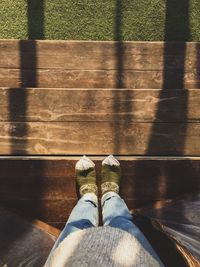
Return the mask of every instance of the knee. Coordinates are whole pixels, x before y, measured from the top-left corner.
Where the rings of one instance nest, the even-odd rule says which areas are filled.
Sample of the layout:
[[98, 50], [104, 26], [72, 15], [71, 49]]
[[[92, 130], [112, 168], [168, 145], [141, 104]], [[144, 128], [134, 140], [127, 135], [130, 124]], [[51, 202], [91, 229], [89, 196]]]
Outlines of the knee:
[[80, 219], [82, 220], [75, 221], [68, 224], [68, 227], [70, 227], [79, 229], [83, 230], [81, 229], [86, 229], [90, 227], [94, 227], [94, 226], [89, 220], [85, 219]]
[[128, 226], [133, 225], [132, 220], [131, 218], [127, 218], [120, 216], [118, 216], [114, 218], [110, 221], [109, 226], [114, 227], [120, 228], [125, 227], [130, 227]]

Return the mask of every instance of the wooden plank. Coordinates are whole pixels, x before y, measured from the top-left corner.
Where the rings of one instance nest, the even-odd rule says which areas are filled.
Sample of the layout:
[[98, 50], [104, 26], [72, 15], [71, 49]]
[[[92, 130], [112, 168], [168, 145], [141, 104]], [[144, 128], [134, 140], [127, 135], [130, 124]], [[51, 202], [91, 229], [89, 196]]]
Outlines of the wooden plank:
[[54, 236], [54, 237], [58, 238], [58, 235], [59, 237], [61, 231], [59, 229], [52, 226], [44, 222], [37, 219], [35, 219], [35, 221], [34, 219], [32, 223], [36, 228], [40, 229], [46, 233], [47, 233]]
[[200, 43], [175, 43], [153, 42], [117, 42], [109, 41], [111, 42], [81, 41], [35, 41], [5, 40], [0, 40], [0, 68], [13, 68], [17, 69], [22, 67], [29, 69], [36, 67], [40, 69], [53, 69], [82, 70], [108, 70], [119, 69], [128, 70], [132, 69], [139, 70], [148, 70], [179, 69], [188, 71], [198, 67], [196, 58], [198, 58], [200, 54]]
[[[200, 122], [200, 111], [199, 107], [200, 99], [200, 89], [181, 90], [175, 90], [127, 89], [120, 90], [118, 89], [71, 89], [63, 88], [59, 89], [55, 88], [51, 89], [39, 88], [0, 88], [0, 121], [42, 121], [62, 121], [104, 121], [113, 122], [111, 121], [138, 122]], [[177, 106], [179, 111], [177, 113]]]
[[[77, 199], [75, 187], [75, 175], [74, 170], [75, 164], [79, 157], [40, 157], [36, 158], [32, 157], [0, 157], [0, 170], [1, 168], [0, 181], [1, 185], [0, 190], [0, 200], [1, 204], [8, 208], [17, 210], [28, 216], [37, 218], [55, 226], [63, 226], [72, 209], [76, 203]], [[130, 209], [140, 208], [151, 205], [156, 205], [157, 202], [174, 199], [183, 195], [198, 192], [200, 188], [200, 157], [192, 158], [177, 157], [173, 158], [167, 157], [140, 157], [119, 157], [122, 168], [122, 173], [121, 194], [127, 203]], [[102, 157], [92, 157], [96, 165], [97, 177], [98, 184], [100, 184], [101, 178], [101, 165]]]
[[97, 155], [103, 155], [111, 153], [121, 155], [190, 155], [196, 156], [200, 155], [199, 139], [200, 137], [200, 123], [131, 123], [124, 121], [114, 121], [112, 122], [26, 122], [10, 122], [0, 122], [0, 145], [1, 149], [0, 154], [5, 155], [15, 154], [22, 155], [26, 154], [37, 155], [57, 154], [64, 155], [80, 155], [84, 154]]
[[140, 89], [149, 88], [158, 89], [162, 88], [164, 83], [166, 83], [165, 89], [200, 88], [200, 78], [196, 69], [190, 72], [181, 72], [183, 71], [166, 70], [164, 75], [163, 71], [157, 70], [151, 70], [147, 71], [143, 70], [128, 70], [124, 71], [110, 70], [75, 70], [53, 69], [35, 69], [31, 70], [25, 69], [21, 71], [18, 69], [8, 69], [0, 68], [0, 87], [18, 87], [63, 88], [125, 88]]

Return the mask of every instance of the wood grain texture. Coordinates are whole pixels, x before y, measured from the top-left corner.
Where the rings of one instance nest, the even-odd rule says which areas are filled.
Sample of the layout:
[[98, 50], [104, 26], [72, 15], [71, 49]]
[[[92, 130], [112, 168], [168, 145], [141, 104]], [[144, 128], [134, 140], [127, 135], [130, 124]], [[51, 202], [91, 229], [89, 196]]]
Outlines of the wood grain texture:
[[[122, 72], [115, 70], [75, 70], [53, 69], [25, 69], [21, 70], [17, 69], [10, 69], [0, 68], [0, 87], [24, 87], [69, 88], [116, 88], [120, 87], [125, 88], [142, 89], [147, 88], [154, 89], [158, 89], [162, 88], [164, 82], [163, 79], [163, 71], [157, 70], [129, 70]], [[182, 71], [166, 70], [165, 73], [168, 81], [165, 89], [172, 89], [183, 88], [182, 84], [184, 83], [184, 88], [200, 88], [200, 80], [198, 71], [194, 70], [190, 72], [185, 72], [183, 76]]]
[[[1, 204], [8, 208], [19, 211], [27, 216], [34, 217], [54, 226], [62, 227], [77, 201], [75, 185], [75, 177], [74, 168], [78, 157], [74, 158], [64, 157], [63, 158], [55, 157], [45, 158], [41, 157], [36, 159], [29, 157], [17, 158], [13, 157], [11, 158], [1, 157], [0, 162], [0, 167], [1, 171], [0, 180], [1, 185], [0, 190], [0, 198]], [[166, 158], [148, 157], [144, 158], [126, 157], [119, 157], [122, 168], [122, 173], [121, 194], [127, 203], [130, 209], [140, 208], [152, 205], [156, 205], [157, 202], [167, 200], [174, 199], [183, 195], [198, 192], [200, 188], [200, 158], [185, 158], [181, 157], [175, 158]], [[92, 158], [96, 165], [98, 185], [100, 183], [101, 171], [101, 162], [103, 158]]]
[[25, 123], [15, 122], [0, 122], [0, 155], [16, 154], [20, 155], [29, 154], [36, 155], [41, 154], [46, 155], [50, 154], [75, 155], [89, 154], [98, 155], [103, 155], [111, 153], [121, 155], [192, 155], [198, 156], [200, 153], [199, 141], [200, 135], [200, 123], [131, 123], [124, 121], [111, 122], [64, 122], [60, 123], [50, 122], [29, 122]]
[[[128, 42], [91, 42], [63, 41], [32, 41], [0, 40], [0, 86], [14, 88], [0, 88], [0, 155], [103, 155], [112, 153], [118, 155], [175, 155], [200, 156], [199, 143], [200, 133], [199, 114], [199, 92], [200, 82], [198, 58], [200, 54], [200, 45], [196, 43]], [[56, 160], [30, 160], [26, 157], [25, 160], [0, 160], [1, 173], [0, 177], [1, 181], [0, 196], [1, 203], [7, 207], [12, 208], [56, 226], [62, 226], [77, 201], [74, 179], [74, 161]], [[157, 203], [166, 200], [188, 193], [192, 193], [199, 189], [199, 160], [150, 159], [146, 161], [133, 159], [132, 161], [122, 160], [124, 176], [121, 192], [131, 209]], [[97, 161], [98, 177], [100, 172], [100, 162]]]
[[[31, 122], [44, 121], [48, 122], [53, 121], [61, 122], [68, 121], [106, 121], [110, 122], [114, 121], [135, 122], [200, 122], [200, 111], [199, 107], [200, 99], [200, 89], [181, 90], [161, 90], [143, 89], [139, 90], [133, 89], [88, 89], [80, 89], [54, 88], [50, 89], [44, 88], [0, 88], [0, 121], [21, 121]], [[157, 111], [159, 105], [159, 114]], [[177, 113], [177, 107], [179, 111]]]
[[[20, 68], [21, 60], [22, 57], [27, 59], [23, 63], [24, 68], [30, 69], [35, 67], [35, 63], [33, 64], [32, 60], [35, 55], [33, 51], [37, 51], [37, 69], [55, 69], [78, 70], [111, 70], [123, 67], [124, 70], [128, 70], [132, 69], [137, 70], [163, 70], [164, 66], [164, 57], [168, 56], [168, 62], [165, 68], [170, 69], [178, 69], [182, 68], [182, 61], [183, 53], [185, 56], [185, 70], [190, 71], [197, 68], [196, 58], [200, 55], [200, 44], [192, 42], [188, 43], [175, 43], [153, 42], [133, 42], [135, 41], [126, 42], [100, 41], [102, 42], [90, 41], [34, 41], [28, 40], [24, 41], [16, 40], [0, 40], [0, 68]], [[123, 66], [119, 66], [119, 57], [123, 57]]]
[[61, 87], [88, 88], [92, 87], [99, 88], [160, 88], [164, 87], [169, 89], [178, 88], [198, 88], [200, 85], [200, 75], [198, 59], [200, 52], [200, 47], [199, 43], [174, 43], [152, 42], [119, 42], [67, 41], [34, 41], [0, 40], [0, 86], [19, 87], [46, 87], [50, 88], [54, 87], [61, 88]]

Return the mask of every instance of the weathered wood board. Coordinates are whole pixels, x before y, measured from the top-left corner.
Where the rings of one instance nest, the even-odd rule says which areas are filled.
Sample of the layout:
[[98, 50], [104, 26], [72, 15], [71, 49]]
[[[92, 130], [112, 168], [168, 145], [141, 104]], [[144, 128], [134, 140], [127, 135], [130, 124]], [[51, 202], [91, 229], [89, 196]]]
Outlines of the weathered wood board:
[[200, 86], [199, 63], [200, 47], [199, 43], [174, 43], [152, 42], [114, 42], [74, 41], [31, 41], [9, 40], [0, 40], [0, 86], [19, 87], [60, 87], [89, 88], [93, 87], [100, 88], [161, 88], [164, 86], [166, 88], [197, 88]]
[[[36, 158], [32, 157], [0, 157], [0, 167], [1, 171], [0, 178], [0, 198], [1, 204], [8, 208], [14, 209], [23, 213], [28, 217], [35, 217], [47, 223], [58, 227], [62, 227], [77, 201], [75, 182], [75, 174], [74, 170], [75, 164], [79, 157], [40, 157]], [[119, 157], [122, 168], [122, 174], [121, 193], [128, 205], [130, 209], [145, 207], [151, 205], [157, 206], [159, 202], [174, 199], [184, 195], [198, 192], [200, 188], [200, 158], [190, 158], [178, 157], [174, 158], [166, 157]], [[103, 158], [97, 157], [92, 157], [96, 164], [98, 185], [100, 184], [101, 170], [101, 162]]]
[[43, 155], [47, 154], [77, 155], [87, 154], [94, 155], [117, 154], [120, 155], [189, 155], [198, 156], [200, 152], [199, 142], [200, 138], [200, 123], [135, 123], [123, 121], [103, 122], [84, 122], [9, 122], [0, 122], [0, 155], [7, 155], [12, 154], [19, 155], [28, 154]]
[[[184, 43], [144, 42], [139, 42], [127, 41], [123, 42], [103, 41], [61, 41], [39, 40], [35, 41], [27, 40], [0, 40], [0, 68], [16, 69], [20, 69], [22, 64], [25, 69], [32, 69], [36, 67], [39, 69], [55, 69], [78, 70], [111, 70], [115, 69], [134, 70], [163, 70], [164, 68], [182, 70], [184, 64], [185, 71], [190, 71], [199, 68], [197, 58], [200, 54], [200, 44], [193, 42]], [[33, 60], [35, 57], [37, 53], [37, 58]]]
[[134, 122], [200, 122], [200, 111], [199, 107], [200, 101], [200, 89], [194, 89], [185, 90], [181, 89], [168, 90], [150, 89], [98, 89], [92, 88], [86, 89], [60, 88], [0, 88], [0, 121], [40, 122], [44, 121], [48, 122], [83, 121], [107, 121], [111, 122], [115, 121]]
[[[0, 71], [0, 87], [29, 87], [64, 88], [62, 87], [69, 88], [136, 88], [134, 89], [146, 88], [159, 89], [163, 87], [164, 80], [163, 77], [163, 71], [157, 70], [151, 70], [147, 71], [143, 70], [129, 70], [122, 72], [115, 70], [75, 70], [53, 69], [21, 69], [23, 70], [15, 69], [6, 69], [2, 68]], [[194, 70], [183, 74], [182, 71], [166, 70], [165, 73], [167, 82], [166, 89], [189, 88], [196, 88], [200, 87], [200, 79], [197, 71]]]

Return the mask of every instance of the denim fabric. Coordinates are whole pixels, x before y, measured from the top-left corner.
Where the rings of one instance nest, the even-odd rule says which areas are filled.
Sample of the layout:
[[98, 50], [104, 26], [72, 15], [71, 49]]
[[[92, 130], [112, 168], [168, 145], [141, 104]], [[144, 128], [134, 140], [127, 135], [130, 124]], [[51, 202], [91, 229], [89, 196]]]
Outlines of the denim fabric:
[[146, 250], [156, 259], [158, 259], [158, 257], [156, 253], [152, 247], [138, 227], [132, 222], [133, 218], [128, 209], [127, 206], [122, 198], [117, 194], [113, 192], [110, 192], [106, 194], [102, 197], [101, 205], [102, 203], [102, 209], [103, 221], [104, 225], [108, 225], [112, 227], [121, 229], [129, 233], [135, 237], [140, 243], [144, 248]]
[[78, 230], [85, 229], [91, 227], [98, 226], [98, 219], [99, 221], [98, 214], [98, 202], [97, 197], [93, 194], [87, 193], [89, 194], [86, 194], [81, 198], [73, 209], [67, 222], [63, 230], [54, 245], [52, 249], [52, 251], [56, 249], [58, 246], [69, 234]]
[[105, 225], [110, 225], [110, 222], [114, 220], [117, 217], [122, 217], [126, 220], [130, 221], [133, 219], [131, 214], [130, 213], [126, 204], [124, 201], [117, 193], [113, 192], [109, 192], [104, 195], [103, 196], [101, 200], [102, 209], [103, 223]]
[[[103, 225], [108, 225], [112, 227], [121, 229], [129, 233], [139, 240], [142, 245], [153, 257], [157, 259], [157, 255], [143, 234], [136, 225], [132, 222], [133, 218], [126, 205], [124, 201], [117, 193], [113, 192], [108, 192], [103, 196], [101, 200], [103, 220]], [[62, 241], [71, 233], [78, 230], [98, 226], [98, 202], [96, 196], [93, 194], [85, 194], [78, 202], [74, 208], [64, 228], [53, 247], [51, 252], [55, 250]]]

